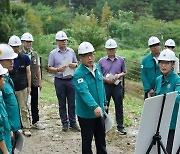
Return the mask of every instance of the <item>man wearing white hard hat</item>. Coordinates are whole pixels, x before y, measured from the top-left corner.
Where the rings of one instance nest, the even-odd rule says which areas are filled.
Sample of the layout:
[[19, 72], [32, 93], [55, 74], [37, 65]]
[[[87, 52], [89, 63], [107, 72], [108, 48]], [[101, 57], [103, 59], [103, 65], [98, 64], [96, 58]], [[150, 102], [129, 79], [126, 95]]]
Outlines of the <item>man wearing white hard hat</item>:
[[36, 129], [42, 130], [46, 128], [44, 126], [39, 120], [39, 116], [38, 101], [38, 97], [40, 89], [41, 91], [42, 85], [41, 75], [40, 60], [37, 52], [33, 51], [32, 47], [32, 43], [34, 40], [32, 35], [28, 32], [26, 32], [21, 36], [21, 40], [22, 42], [23, 48], [21, 52], [27, 54], [29, 57], [31, 61], [31, 67], [30, 65], [31, 75], [31, 107], [32, 123], [32, 127]]
[[[9, 75], [10, 74], [6, 74], [5, 77], [5, 84], [3, 88], [1, 89], [2, 91], [3, 98], [5, 103], [6, 109], [7, 112], [11, 130], [14, 134], [15, 135], [11, 138], [14, 139], [16, 135], [16, 133], [20, 128], [21, 130], [21, 123], [20, 116], [19, 107], [16, 96], [15, 97], [14, 89], [14, 85], [12, 80]], [[5, 44], [0, 44], [0, 64], [5, 68], [9, 70], [7, 71], [12, 71], [13, 69], [14, 59], [18, 56], [9, 45]]]
[[[54, 83], [59, 104], [59, 112], [62, 125], [62, 129], [63, 131], [67, 131], [70, 124], [70, 129], [77, 130], [75, 131], [80, 131], [80, 129], [76, 122], [75, 109], [75, 93], [73, 81], [72, 81], [74, 69], [77, 67], [77, 59], [74, 50], [68, 47], [67, 46], [67, 42], [68, 38], [65, 32], [64, 31], [61, 31], [57, 32], [55, 37], [57, 45], [57, 48], [56, 48], [50, 52], [48, 63], [48, 70], [51, 72], [55, 74], [55, 76]], [[67, 103], [68, 105], [68, 110], [67, 107]]]
[[158, 77], [157, 78], [155, 84], [155, 95], [159, 95], [175, 91], [179, 92], [178, 93], [176, 99], [176, 101], [171, 103], [174, 103], [174, 107], [171, 119], [169, 131], [167, 146], [167, 150], [168, 154], [170, 154], [172, 149], [174, 136], [176, 125], [178, 112], [179, 108], [180, 96], [180, 77], [174, 71], [173, 72], [176, 59], [174, 52], [169, 49], [164, 49], [160, 54], [158, 60], [160, 64], [160, 69], [162, 73], [163, 74]]
[[[106, 52], [107, 52], [107, 56], [104, 57], [99, 60], [99, 64], [103, 75], [104, 77], [104, 82], [106, 94], [106, 97], [108, 102], [108, 106], [109, 108], [111, 97], [112, 97], [115, 104], [115, 113], [116, 117], [117, 129], [122, 135], [125, 135], [126, 134], [126, 130], [124, 129], [123, 120], [124, 119], [123, 112], [123, 95], [122, 86], [121, 81], [122, 83], [122, 77], [126, 75], [126, 68], [125, 63], [123, 58], [117, 55], [116, 54], [117, 44], [115, 40], [113, 39], [108, 39], [105, 44]], [[106, 111], [108, 114], [108, 109]]]
[[31, 89], [31, 75], [30, 66], [31, 62], [28, 56], [20, 51], [20, 49], [21, 41], [19, 37], [15, 35], [14, 35], [10, 37], [8, 44], [13, 48], [14, 52], [18, 54], [18, 57], [14, 59], [14, 63], [13, 70], [8, 72], [10, 73], [9, 74], [12, 79], [14, 83], [15, 93], [17, 97], [20, 109], [22, 126], [23, 126], [23, 132], [25, 136], [31, 136], [30, 127], [30, 115], [28, 106], [27, 101], [27, 97], [29, 93], [30, 95]]
[[141, 79], [143, 84], [144, 92], [144, 99], [149, 98], [147, 97], [152, 97], [154, 94], [155, 78], [162, 74], [159, 68], [158, 59], [158, 55], [159, 57], [161, 47], [160, 46], [160, 41], [157, 37], [153, 36], [151, 37], [150, 37], [148, 41], [148, 45], [150, 49], [150, 53], [147, 56], [143, 57], [141, 64]]
[[81, 129], [82, 147], [82, 154], [92, 154], [92, 149], [91, 145], [93, 137], [94, 135], [96, 147], [96, 153], [99, 154], [107, 154], [106, 147], [105, 136], [105, 132], [104, 121], [103, 117], [105, 109], [105, 106], [107, 106], [106, 96], [103, 82], [103, 78], [99, 65], [95, 63], [94, 50], [94, 48], [91, 43], [87, 42], [82, 42], [79, 46], [78, 51], [78, 55], [79, 53], [81, 63], [77, 68], [75, 71], [73, 79], [75, 85], [76, 101], [76, 111]]
[[5, 67], [4, 69], [0, 63], [0, 135], [1, 133], [0, 138], [0, 153], [4, 153], [2, 154], [8, 153], [12, 153], [11, 137], [10, 134], [11, 130], [7, 112], [5, 108], [5, 106], [2, 93], [1, 89], [4, 87], [5, 83], [5, 75], [8, 71]]
[[[173, 51], [174, 53], [175, 51], [175, 44], [174, 40], [170, 39], [168, 39], [165, 43], [165, 48], [167, 48]], [[176, 73], [180, 73], [179, 70], [179, 58], [176, 57], [176, 62], [175, 63], [174, 70]]]

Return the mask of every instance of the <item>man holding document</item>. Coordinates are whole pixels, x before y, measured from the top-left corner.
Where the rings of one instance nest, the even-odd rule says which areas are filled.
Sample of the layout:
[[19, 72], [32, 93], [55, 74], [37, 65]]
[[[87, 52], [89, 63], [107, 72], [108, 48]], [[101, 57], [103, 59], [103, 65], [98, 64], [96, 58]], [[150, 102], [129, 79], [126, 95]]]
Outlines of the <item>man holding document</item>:
[[[67, 42], [68, 38], [65, 32], [61, 31], [60, 31], [56, 33], [56, 42], [58, 46], [58, 47], [51, 51], [49, 56], [48, 63], [48, 70], [51, 72], [55, 73], [55, 77], [54, 82], [56, 93], [58, 99], [59, 105], [59, 112], [61, 120], [63, 126], [62, 129], [63, 131], [67, 131], [69, 127], [69, 123], [70, 124], [70, 128], [77, 131], [81, 131], [80, 130], [76, 123], [75, 108], [75, 94], [74, 85], [72, 79], [74, 71], [78, 64], [77, 63], [77, 59], [75, 53], [73, 49], [67, 47]], [[66, 101], [67, 99], [68, 107], [68, 115], [67, 112], [66, 105]]]
[[[108, 102], [108, 106], [109, 108], [111, 96], [112, 97], [115, 104], [115, 110], [117, 126], [117, 130], [123, 135], [127, 134], [126, 133], [126, 132], [123, 125], [123, 97], [121, 81], [122, 81], [122, 77], [126, 75], [126, 68], [124, 60], [122, 57], [116, 55], [117, 44], [115, 40], [111, 39], [110, 39], [106, 41], [105, 47], [107, 52], [107, 56], [104, 57], [99, 60], [99, 65], [101, 69], [102, 73], [104, 77], [104, 84], [106, 93], [106, 97]], [[108, 110], [107, 108], [107, 112], [108, 114]]]

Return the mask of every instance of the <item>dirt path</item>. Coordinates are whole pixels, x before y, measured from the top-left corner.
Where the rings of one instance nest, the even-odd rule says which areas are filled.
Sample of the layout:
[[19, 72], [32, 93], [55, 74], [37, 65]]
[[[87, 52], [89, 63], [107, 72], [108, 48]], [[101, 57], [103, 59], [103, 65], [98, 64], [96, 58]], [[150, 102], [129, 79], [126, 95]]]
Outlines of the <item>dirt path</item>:
[[[78, 132], [73, 132], [71, 129], [66, 132], [61, 131], [61, 126], [58, 112], [58, 108], [57, 104], [46, 105], [45, 107], [45, 104], [40, 104], [40, 118], [41, 122], [45, 125], [46, 129], [44, 130], [39, 130], [31, 129], [32, 135], [31, 137], [26, 137], [25, 140], [25, 144], [21, 153], [22, 154], [81, 154], [81, 140], [80, 133]], [[131, 126], [133, 127], [127, 129], [129, 133], [125, 136], [120, 135], [117, 131], [115, 127], [108, 133], [106, 138], [108, 154], [132, 154], [134, 151], [135, 139], [137, 132], [137, 126]], [[93, 141], [93, 150], [95, 154], [95, 146]], [[111, 113], [110, 115], [114, 120], [114, 112], [111, 116]], [[18, 152], [16, 151], [16, 153], [20, 153]]]

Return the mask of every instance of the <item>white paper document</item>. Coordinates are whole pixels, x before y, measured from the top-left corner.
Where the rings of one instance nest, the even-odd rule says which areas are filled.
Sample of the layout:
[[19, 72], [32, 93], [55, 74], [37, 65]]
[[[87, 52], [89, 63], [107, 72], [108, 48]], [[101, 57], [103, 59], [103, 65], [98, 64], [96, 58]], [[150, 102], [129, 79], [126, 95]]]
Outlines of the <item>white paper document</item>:
[[111, 130], [114, 124], [113, 120], [109, 117], [109, 116], [105, 111], [104, 115], [105, 121], [105, 131], [106, 133]]
[[18, 135], [15, 147], [19, 152], [21, 152], [24, 145], [25, 138], [22, 133], [21, 134], [18, 130], [17, 133], [17, 137]]
[[67, 58], [69, 59], [66, 59], [61, 62], [61, 66], [66, 66], [66, 68], [64, 72], [63, 73], [63, 77], [70, 75], [73, 75], [74, 73], [74, 69], [71, 69], [68, 65], [72, 63], [72, 59], [71, 58]]
[[63, 77], [70, 75], [73, 75], [74, 73], [74, 69], [69, 68], [71, 67], [66, 67], [65, 71], [63, 73]]
[[111, 74], [107, 74], [106, 77], [107, 78], [112, 81], [114, 81], [115, 81], [114, 83], [116, 85], [118, 85], [120, 81], [121, 80], [116, 80], [116, 81], [115, 80], [115, 76], [110, 73]]

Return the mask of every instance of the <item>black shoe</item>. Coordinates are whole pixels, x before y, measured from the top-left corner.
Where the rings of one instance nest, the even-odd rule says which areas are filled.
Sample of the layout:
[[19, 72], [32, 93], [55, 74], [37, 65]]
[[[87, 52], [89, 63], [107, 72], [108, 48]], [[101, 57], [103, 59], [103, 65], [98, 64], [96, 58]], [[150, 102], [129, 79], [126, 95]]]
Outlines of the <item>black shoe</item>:
[[78, 125], [76, 124], [72, 125], [70, 125], [70, 129], [80, 132], [80, 129]]
[[119, 131], [121, 135], [126, 135], [127, 133], [125, 129], [123, 128], [119, 128], [118, 131]]
[[64, 124], [62, 128], [62, 131], [67, 131], [68, 129], [68, 124]]

